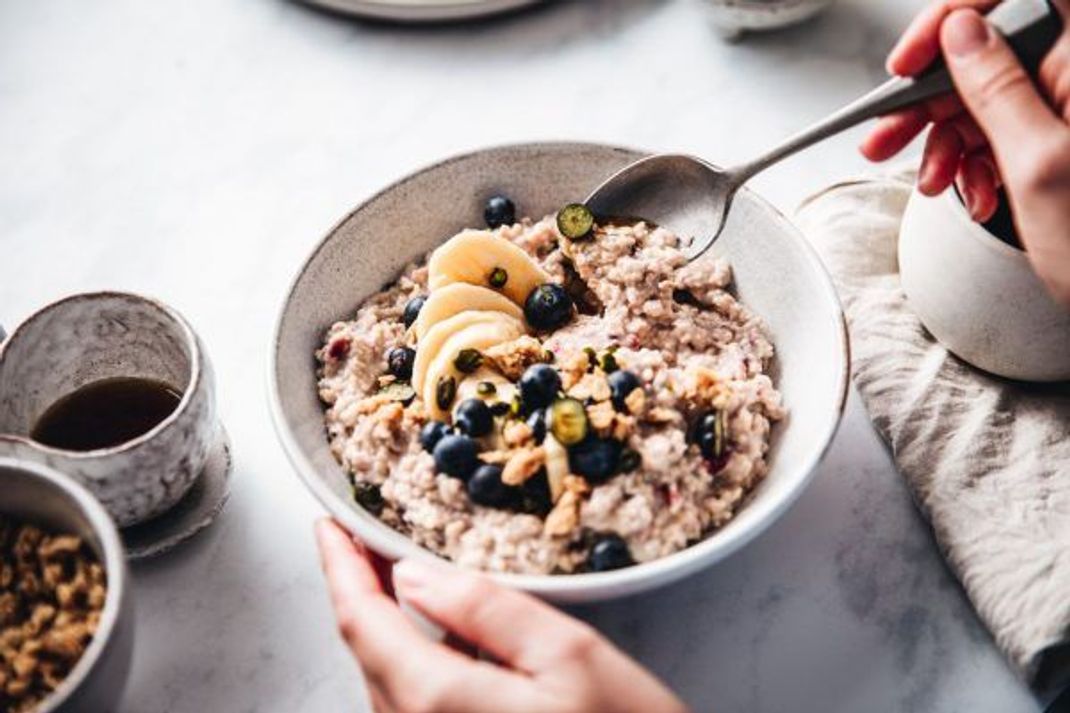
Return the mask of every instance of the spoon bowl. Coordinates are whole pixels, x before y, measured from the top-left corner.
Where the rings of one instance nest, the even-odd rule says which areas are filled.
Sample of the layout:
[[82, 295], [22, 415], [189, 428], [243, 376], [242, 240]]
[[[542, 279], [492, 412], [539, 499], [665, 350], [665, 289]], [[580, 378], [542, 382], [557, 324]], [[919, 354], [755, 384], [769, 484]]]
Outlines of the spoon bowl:
[[678, 154], [657, 154], [642, 159], [624, 168], [602, 183], [585, 201], [595, 215], [616, 218], [640, 218], [656, 224], [670, 226], [683, 242], [682, 248], [689, 259], [695, 259], [714, 241], [722, 229], [729, 205], [738, 185], [723, 170], [699, 158]]

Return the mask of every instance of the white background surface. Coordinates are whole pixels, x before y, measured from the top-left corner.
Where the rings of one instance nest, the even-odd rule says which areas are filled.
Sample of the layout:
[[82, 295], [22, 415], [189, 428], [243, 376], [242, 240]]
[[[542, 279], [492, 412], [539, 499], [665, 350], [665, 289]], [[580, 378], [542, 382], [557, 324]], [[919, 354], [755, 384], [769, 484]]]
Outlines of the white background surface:
[[[276, 307], [297, 266], [328, 227], [359, 200], [411, 169], [465, 148], [530, 139], [587, 139], [698, 153], [721, 163], [742, 159], [883, 79], [882, 56], [921, 1], [844, 0], [820, 20], [788, 32], [727, 46], [711, 31], [697, 0], [591, 0], [568, 2], [489, 24], [425, 31], [361, 24], [278, 0], [39, 0], [4, 0], [0, 7], [0, 319], [9, 327], [36, 307], [68, 293], [99, 288], [129, 289], [156, 295], [183, 311], [201, 333], [217, 366], [222, 415], [236, 445], [233, 496], [221, 520], [194, 543], [135, 572], [139, 640], [123, 712], [308, 711], [363, 710], [360, 678], [335, 635], [317, 565], [310, 525], [320, 511], [293, 475], [273, 435], [263, 394], [266, 349]], [[846, 420], [815, 482], [791, 512], [758, 541], [717, 568], [658, 593], [578, 612], [661, 675], [700, 711], [962, 711], [1014, 713], [1040, 709], [1006, 667], [948, 572], [854, 395]], [[854, 131], [768, 172], [754, 186], [787, 212], [821, 184], [863, 168]]]

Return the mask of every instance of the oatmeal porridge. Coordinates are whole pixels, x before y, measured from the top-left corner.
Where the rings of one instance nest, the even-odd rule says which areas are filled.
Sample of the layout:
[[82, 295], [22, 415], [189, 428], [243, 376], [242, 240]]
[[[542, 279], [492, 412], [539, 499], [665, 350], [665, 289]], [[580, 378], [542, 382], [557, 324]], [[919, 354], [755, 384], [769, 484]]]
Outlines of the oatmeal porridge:
[[775, 353], [761, 321], [731, 295], [732, 269], [722, 258], [688, 262], [672, 232], [643, 223], [597, 223], [583, 205], [571, 205], [542, 220], [515, 222], [511, 202], [497, 197], [488, 208], [488, 229], [461, 231], [424, 259], [406, 267], [396, 282], [360, 305], [352, 319], [332, 325], [317, 353], [319, 386], [331, 450], [350, 476], [357, 503], [423, 546], [464, 566], [494, 571], [540, 574], [604, 571], [659, 558], [690, 546], [729, 522], [766, 473], [771, 424], [784, 416], [780, 396], [767, 372]]

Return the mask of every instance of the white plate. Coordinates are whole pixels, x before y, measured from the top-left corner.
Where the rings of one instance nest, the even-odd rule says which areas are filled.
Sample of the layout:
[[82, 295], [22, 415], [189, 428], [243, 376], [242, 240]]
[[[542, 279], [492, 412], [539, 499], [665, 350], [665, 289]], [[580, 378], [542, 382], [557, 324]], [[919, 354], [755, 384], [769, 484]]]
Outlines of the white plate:
[[543, 0], [302, 0], [310, 4], [349, 14], [376, 19], [406, 22], [434, 22], [480, 18], [511, 11], [534, 4]]

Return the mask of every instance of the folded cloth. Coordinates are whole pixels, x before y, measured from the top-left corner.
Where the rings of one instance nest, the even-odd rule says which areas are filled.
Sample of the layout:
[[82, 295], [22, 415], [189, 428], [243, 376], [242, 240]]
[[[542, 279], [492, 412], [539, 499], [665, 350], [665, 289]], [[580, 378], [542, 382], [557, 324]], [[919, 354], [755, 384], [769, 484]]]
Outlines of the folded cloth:
[[931, 523], [937, 542], [980, 616], [1013, 666], [1040, 693], [1070, 682], [1070, 385], [1028, 385], [987, 375], [957, 359], [932, 338], [912, 312], [900, 287], [897, 258], [898, 227], [913, 185], [913, 174], [901, 172], [891, 176], [838, 183], [808, 198], [799, 209], [798, 221], [834, 276], [850, 325], [855, 383], [877, 430], [887, 443], [918, 504]]

